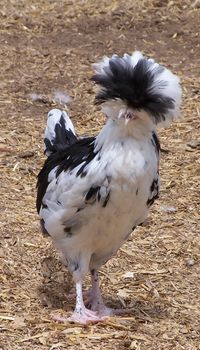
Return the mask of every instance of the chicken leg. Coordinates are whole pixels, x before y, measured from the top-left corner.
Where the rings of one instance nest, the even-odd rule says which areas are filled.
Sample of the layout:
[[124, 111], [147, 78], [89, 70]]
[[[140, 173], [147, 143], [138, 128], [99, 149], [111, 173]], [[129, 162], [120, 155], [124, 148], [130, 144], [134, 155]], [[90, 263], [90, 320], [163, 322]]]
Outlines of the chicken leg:
[[58, 315], [54, 315], [53, 318], [56, 321], [64, 323], [69, 322], [79, 323], [85, 325], [91, 323], [95, 323], [104, 320], [104, 315], [101, 315], [97, 313], [98, 312], [86, 308], [84, 304], [83, 298], [82, 287], [82, 281], [80, 281], [76, 283], [76, 304], [75, 309], [73, 313], [70, 317], [66, 318]]

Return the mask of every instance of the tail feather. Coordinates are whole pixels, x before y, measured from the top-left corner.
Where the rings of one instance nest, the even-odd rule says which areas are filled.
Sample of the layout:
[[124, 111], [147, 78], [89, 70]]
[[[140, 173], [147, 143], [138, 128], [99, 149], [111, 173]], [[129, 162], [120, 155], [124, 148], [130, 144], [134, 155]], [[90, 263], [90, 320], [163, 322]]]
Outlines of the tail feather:
[[48, 114], [47, 126], [45, 131], [44, 138], [45, 149], [44, 153], [48, 156], [57, 151], [67, 147], [77, 141], [73, 124], [66, 112], [58, 109], [52, 109]]

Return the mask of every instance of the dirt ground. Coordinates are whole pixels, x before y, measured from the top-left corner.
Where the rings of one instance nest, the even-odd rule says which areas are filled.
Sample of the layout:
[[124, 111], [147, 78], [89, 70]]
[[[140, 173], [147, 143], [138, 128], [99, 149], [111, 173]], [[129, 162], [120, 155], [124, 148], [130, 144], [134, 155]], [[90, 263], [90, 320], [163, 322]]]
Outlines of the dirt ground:
[[[179, 0], [121, 1], [58, 0], [7, 0], [0, 5], [0, 126], [0, 181], [1, 185], [0, 208], [0, 350], [46, 350], [81, 349], [190, 350], [200, 349], [200, 240], [199, 236], [200, 216], [200, 106], [199, 101], [200, 83], [199, 79], [200, 67], [200, 1]], [[69, 314], [75, 303], [67, 297], [71, 284], [70, 277], [60, 261], [49, 240], [42, 238], [35, 208], [35, 187], [37, 174], [44, 160], [42, 137], [48, 110], [58, 105], [52, 96], [55, 90], [68, 92], [73, 100], [70, 106], [70, 114], [79, 134], [95, 134], [105, 120], [94, 105], [94, 90], [90, 78], [92, 74], [91, 63], [97, 61], [104, 55], [129, 52], [138, 49], [166, 65], [181, 77], [183, 95], [182, 119], [166, 130], [159, 132], [162, 146], [161, 173], [162, 185], [160, 198], [154, 206], [144, 227], [138, 228], [116, 256], [105, 265], [101, 272], [101, 285], [106, 302], [113, 307], [131, 307], [135, 310], [126, 317], [113, 317], [103, 323], [84, 328], [77, 325], [55, 323], [51, 318], [51, 313], [58, 311]], [[36, 93], [41, 95], [35, 99]]]

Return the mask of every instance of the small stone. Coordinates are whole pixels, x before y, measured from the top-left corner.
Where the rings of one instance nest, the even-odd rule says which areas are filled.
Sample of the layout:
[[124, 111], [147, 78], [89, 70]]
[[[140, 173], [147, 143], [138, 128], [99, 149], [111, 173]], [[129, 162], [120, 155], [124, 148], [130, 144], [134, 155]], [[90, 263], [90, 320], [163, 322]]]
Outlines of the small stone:
[[193, 149], [200, 149], [200, 140], [192, 140], [191, 142], [187, 143], [187, 147], [188, 146]]
[[128, 271], [121, 276], [124, 278], [134, 278], [134, 272]]
[[194, 259], [190, 258], [186, 260], [186, 265], [189, 267], [193, 266], [195, 263]]

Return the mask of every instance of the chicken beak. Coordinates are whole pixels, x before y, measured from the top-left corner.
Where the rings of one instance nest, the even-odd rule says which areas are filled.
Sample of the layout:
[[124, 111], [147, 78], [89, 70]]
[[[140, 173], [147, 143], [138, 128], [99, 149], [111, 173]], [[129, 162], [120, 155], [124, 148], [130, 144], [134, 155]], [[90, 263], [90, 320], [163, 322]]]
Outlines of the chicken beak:
[[129, 109], [123, 110], [125, 109], [121, 110], [121, 112], [120, 112], [118, 117], [119, 119], [122, 118], [124, 119], [125, 127], [129, 122], [130, 121], [136, 118], [135, 112], [131, 109]]
[[130, 118], [126, 118], [125, 116], [125, 126], [127, 126], [127, 125], [130, 120]]
[[130, 110], [127, 110], [124, 116], [125, 122], [125, 127], [129, 122], [130, 121], [136, 118], [134, 111]]

